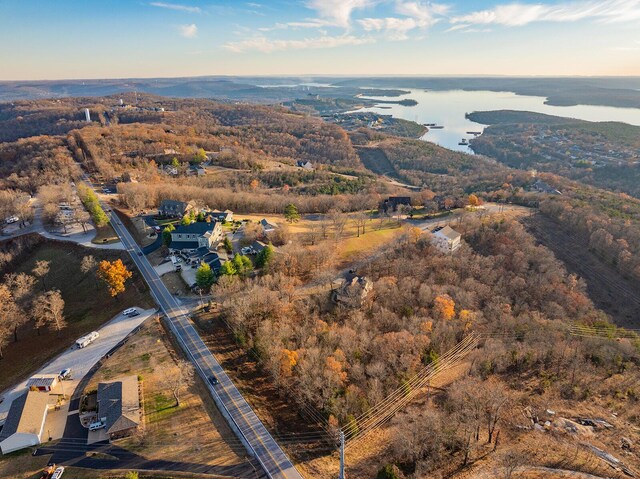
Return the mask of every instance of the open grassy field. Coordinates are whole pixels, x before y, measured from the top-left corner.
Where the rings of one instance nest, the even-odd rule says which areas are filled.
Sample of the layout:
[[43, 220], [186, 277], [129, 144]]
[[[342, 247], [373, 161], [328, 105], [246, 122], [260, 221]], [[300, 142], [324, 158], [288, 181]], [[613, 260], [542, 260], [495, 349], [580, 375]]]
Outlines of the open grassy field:
[[363, 258], [370, 253], [383, 245], [392, 241], [400, 236], [406, 230], [397, 225], [394, 221], [392, 225], [387, 225], [382, 229], [367, 229], [364, 235], [349, 237], [339, 242], [336, 249], [338, 258], [341, 265], [355, 261]]
[[119, 376], [137, 374], [142, 382], [143, 390], [144, 426], [141, 434], [116, 441], [117, 445], [132, 450], [146, 458], [216, 465], [250, 467], [245, 460], [245, 451], [218, 411], [201, 382], [197, 377], [193, 386], [184, 389], [180, 395], [180, 404], [177, 408], [171, 391], [166, 384], [166, 378], [176, 373], [178, 356], [164, 331], [159, 319], [154, 318], [147, 321], [139, 332], [124, 346], [108, 359], [92, 378], [86, 390], [96, 389], [98, 382], [111, 380]]
[[[47, 361], [67, 348], [79, 337], [97, 328], [125, 309], [134, 305], [146, 308], [152, 307], [153, 303], [148, 293], [148, 289], [126, 254], [118, 251], [90, 249], [66, 242], [45, 241], [35, 247], [22, 262], [2, 274], [13, 271], [30, 273], [36, 261], [41, 260], [50, 261], [50, 273], [43, 279], [47, 289], [55, 288], [60, 290], [65, 301], [64, 313], [69, 325], [58, 336], [52, 331], [43, 331], [38, 335], [31, 321], [18, 330], [18, 342], [10, 342], [3, 351], [2, 370], [0, 377], [0, 391], [36, 370]], [[83, 274], [80, 270], [80, 263], [85, 255], [93, 255], [96, 260], [113, 260], [121, 258], [134, 274], [132, 279], [127, 282], [127, 290], [115, 299], [110, 296], [104, 285], [97, 281], [94, 274]], [[42, 291], [42, 282], [36, 284], [36, 295]]]

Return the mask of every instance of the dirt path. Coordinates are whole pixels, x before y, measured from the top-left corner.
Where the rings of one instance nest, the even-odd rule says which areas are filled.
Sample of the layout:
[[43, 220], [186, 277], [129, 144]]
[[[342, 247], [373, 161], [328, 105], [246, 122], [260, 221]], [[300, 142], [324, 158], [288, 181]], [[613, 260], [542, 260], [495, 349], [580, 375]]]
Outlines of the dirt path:
[[564, 262], [568, 270], [584, 279], [587, 285], [587, 293], [597, 307], [609, 314], [618, 326], [630, 328], [640, 328], [640, 284], [624, 278], [611, 266], [605, 263], [589, 250], [587, 238], [573, 235], [565, 231], [556, 223], [548, 218], [541, 215], [536, 215], [529, 218], [525, 218], [523, 222], [529, 231], [543, 244], [552, 250], [558, 259]]

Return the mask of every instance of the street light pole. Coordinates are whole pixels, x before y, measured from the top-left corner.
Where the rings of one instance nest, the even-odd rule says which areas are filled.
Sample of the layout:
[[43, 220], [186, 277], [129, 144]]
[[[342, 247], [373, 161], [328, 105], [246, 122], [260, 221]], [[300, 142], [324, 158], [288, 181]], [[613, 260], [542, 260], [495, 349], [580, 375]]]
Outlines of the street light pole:
[[340, 434], [340, 468], [339, 479], [345, 479], [345, 462], [344, 458], [345, 440], [344, 432], [341, 429]]

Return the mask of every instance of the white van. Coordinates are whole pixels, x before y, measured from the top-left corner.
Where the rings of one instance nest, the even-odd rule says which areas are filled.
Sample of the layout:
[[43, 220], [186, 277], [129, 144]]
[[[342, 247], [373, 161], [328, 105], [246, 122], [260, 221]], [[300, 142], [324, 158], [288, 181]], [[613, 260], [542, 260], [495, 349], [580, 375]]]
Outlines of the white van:
[[105, 424], [101, 421], [96, 421], [98, 422], [94, 422], [89, 425], [89, 430], [91, 431], [95, 431], [101, 429], [105, 427]]

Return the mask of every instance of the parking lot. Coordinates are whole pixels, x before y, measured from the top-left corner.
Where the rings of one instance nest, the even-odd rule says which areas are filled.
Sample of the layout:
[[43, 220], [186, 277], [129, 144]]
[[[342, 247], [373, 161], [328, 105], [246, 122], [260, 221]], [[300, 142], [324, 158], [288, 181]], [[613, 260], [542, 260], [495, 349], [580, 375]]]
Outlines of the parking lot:
[[[34, 372], [33, 375], [44, 374], [57, 374], [68, 367], [72, 370], [71, 379], [60, 382], [65, 395], [71, 396], [79, 383], [97, 362], [102, 358], [131, 332], [157, 311], [153, 309], [146, 310], [135, 308], [139, 315], [131, 317], [120, 314], [98, 329], [99, 337], [85, 348], [79, 349], [75, 347], [69, 349], [45, 365], [39, 370]], [[0, 424], [4, 423], [12, 401], [26, 390], [27, 379], [12, 388], [3, 391], [0, 395], [4, 400], [0, 406]], [[69, 401], [66, 405], [67, 409]]]

